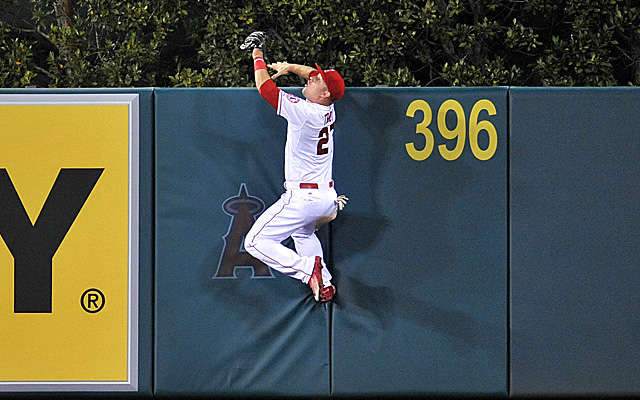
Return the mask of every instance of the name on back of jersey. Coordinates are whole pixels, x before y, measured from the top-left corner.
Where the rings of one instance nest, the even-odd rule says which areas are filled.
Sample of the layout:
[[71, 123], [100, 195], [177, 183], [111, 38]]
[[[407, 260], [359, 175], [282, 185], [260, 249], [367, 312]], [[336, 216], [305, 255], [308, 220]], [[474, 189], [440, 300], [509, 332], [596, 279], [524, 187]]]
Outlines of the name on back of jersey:
[[331, 112], [325, 114], [325, 126], [333, 121], [333, 110], [329, 111]]

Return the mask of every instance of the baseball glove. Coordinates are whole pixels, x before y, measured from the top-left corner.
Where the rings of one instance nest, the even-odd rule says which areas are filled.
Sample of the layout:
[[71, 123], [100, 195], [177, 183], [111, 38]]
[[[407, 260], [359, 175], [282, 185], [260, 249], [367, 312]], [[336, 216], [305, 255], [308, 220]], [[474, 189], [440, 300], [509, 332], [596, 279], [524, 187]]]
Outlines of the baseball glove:
[[248, 50], [252, 51], [254, 48], [258, 48], [264, 51], [266, 47], [268, 37], [266, 33], [262, 31], [255, 31], [248, 36], [240, 47], [241, 50]]

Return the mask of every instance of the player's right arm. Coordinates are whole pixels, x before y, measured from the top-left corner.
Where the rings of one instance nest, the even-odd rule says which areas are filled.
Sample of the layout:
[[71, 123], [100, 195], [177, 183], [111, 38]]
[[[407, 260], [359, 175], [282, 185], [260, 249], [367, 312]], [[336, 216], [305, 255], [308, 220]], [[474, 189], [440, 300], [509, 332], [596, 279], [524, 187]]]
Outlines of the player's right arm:
[[277, 72], [273, 77], [269, 76], [265, 62], [263, 49], [266, 45], [267, 37], [266, 33], [262, 31], [255, 31], [248, 36], [240, 47], [241, 50], [251, 49], [254, 62], [254, 78], [256, 86], [261, 95], [277, 110], [280, 96], [280, 91], [274, 83], [273, 78], [292, 72], [308, 80], [312, 72], [316, 71], [314, 68], [302, 65], [279, 62], [274, 64], [270, 64], [269, 67], [275, 69]]
[[267, 65], [268, 67], [273, 69], [278, 72], [272, 76], [272, 80], [273, 79], [291, 72], [303, 78], [308, 80], [312, 72], [317, 70], [308, 66], [296, 64], [292, 64], [285, 62], [278, 62]]

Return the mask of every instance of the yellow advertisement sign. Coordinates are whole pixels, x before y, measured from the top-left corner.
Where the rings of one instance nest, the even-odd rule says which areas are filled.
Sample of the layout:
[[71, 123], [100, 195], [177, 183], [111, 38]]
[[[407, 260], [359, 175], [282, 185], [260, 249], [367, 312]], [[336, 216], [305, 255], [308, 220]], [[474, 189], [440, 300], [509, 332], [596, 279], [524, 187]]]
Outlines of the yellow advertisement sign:
[[137, 390], [138, 208], [138, 94], [48, 95], [27, 95], [0, 95], [0, 391], [122, 391]]

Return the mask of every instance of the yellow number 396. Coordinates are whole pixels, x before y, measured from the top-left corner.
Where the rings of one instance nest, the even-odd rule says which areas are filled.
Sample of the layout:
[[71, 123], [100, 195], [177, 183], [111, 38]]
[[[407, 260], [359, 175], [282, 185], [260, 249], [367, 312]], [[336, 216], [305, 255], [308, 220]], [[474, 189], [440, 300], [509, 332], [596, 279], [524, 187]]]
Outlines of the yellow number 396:
[[[464, 109], [458, 101], [450, 99], [443, 102], [438, 111], [437, 122], [438, 131], [442, 137], [448, 140], [457, 140], [452, 150], [444, 144], [438, 146], [439, 152], [444, 159], [450, 161], [456, 160], [462, 154], [466, 139], [467, 126]], [[482, 161], [489, 160], [496, 153], [498, 137], [495, 126], [488, 120], [478, 121], [481, 110], [486, 110], [490, 116], [496, 115], [496, 108], [490, 100], [482, 99], [475, 103], [470, 114], [468, 130], [470, 147], [475, 157]], [[425, 145], [421, 150], [417, 150], [414, 142], [406, 143], [406, 149], [409, 156], [416, 161], [426, 160], [431, 154], [434, 148], [434, 134], [429, 128], [433, 117], [431, 108], [426, 101], [418, 99], [412, 102], [409, 106], [405, 115], [413, 119], [417, 111], [421, 111], [424, 119], [416, 125], [416, 133], [425, 136]], [[455, 128], [450, 130], [446, 123], [446, 116], [449, 111], [455, 112], [457, 121]], [[479, 144], [479, 135], [484, 130], [488, 136], [488, 145], [486, 149], [482, 149]]]

